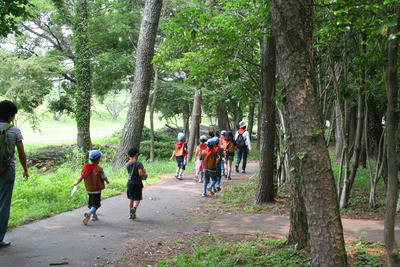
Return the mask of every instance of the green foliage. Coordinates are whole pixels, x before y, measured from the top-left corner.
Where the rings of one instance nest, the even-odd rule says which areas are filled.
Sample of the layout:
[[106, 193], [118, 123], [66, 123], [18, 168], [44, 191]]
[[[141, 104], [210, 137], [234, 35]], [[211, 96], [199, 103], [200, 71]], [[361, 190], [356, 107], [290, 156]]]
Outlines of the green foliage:
[[19, 33], [17, 22], [18, 18], [25, 18], [29, 17], [29, 12], [28, 14], [27, 7], [31, 5], [28, 0], [15, 0], [11, 1], [0, 1], [0, 36], [5, 37], [10, 33], [14, 32]]
[[[218, 236], [212, 235], [196, 238], [191, 241], [192, 245], [190, 253], [179, 253], [172, 259], [165, 259], [158, 262], [156, 266], [283, 266], [308, 266], [309, 258], [305, 252], [296, 250], [290, 247], [282, 247], [282, 240], [271, 239], [255, 241], [251, 240], [244, 240], [240, 242], [229, 242]], [[275, 251], [278, 242], [280, 249]]]

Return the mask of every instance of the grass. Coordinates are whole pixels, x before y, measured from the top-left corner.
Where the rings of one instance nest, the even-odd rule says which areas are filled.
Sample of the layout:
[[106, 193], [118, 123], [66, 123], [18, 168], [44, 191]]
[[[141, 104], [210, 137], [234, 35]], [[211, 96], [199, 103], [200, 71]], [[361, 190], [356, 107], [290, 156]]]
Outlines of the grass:
[[168, 259], [164, 259], [158, 262], [156, 266], [174, 266], [178, 267], [189, 266], [221, 266], [219, 267], [229, 266], [309, 266], [309, 259], [307, 252], [295, 250], [294, 247], [284, 245], [285, 240], [273, 238], [245, 238], [240, 240], [232, 240], [230, 237], [214, 235], [211, 234], [195, 237], [185, 241], [176, 242], [176, 249], [178, 250], [185, 246], [190, 246], [189, 250], [178, 254], [172, 258]]

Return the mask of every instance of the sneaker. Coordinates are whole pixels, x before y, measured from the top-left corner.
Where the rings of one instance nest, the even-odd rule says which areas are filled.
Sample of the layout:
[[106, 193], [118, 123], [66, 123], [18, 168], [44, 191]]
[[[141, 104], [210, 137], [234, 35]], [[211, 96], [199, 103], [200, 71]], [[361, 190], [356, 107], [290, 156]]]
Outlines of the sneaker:
[[11, 244], [10, 242], [6, 241], [1, 241], [0, 244], [0, 246], [7, 246]]
[[202, 197], [207, 197], [207, 195], [208, 194], [204, 193], [203, 192]]
[[178, 173], [176, 173], [175, 176], [175, 178], [179, 179], [178, 178]]
[[182, 175], [178, 175], [177, 179], [182, 180]]
[[136, 217], [136, 209], [132, 208], [130, 211], [130, 214], [129, 219], [135, 219]]
[[198, 179], [195, 177], [194, 180], [196, 183]]
[[90, 220], [93, 221], [97, 221], [98, 219], [99, 218], [95, 215], [92, 215]]
[[242, 173], [246, 173], [246, 171], [244, 170], [242, 170]]
[[217, 190], [216, 189], [212, 189], [211, 193], [212, 191], [212, 195], [217, 193]]
[[88, 213], [84, 213], [84, 217], [82, 221], [83, 224], [86, 225], [87, 225], [89, 220], [90, 216]]
[[238, 174], [239, 172], [239, 165], [235, 165], [235, 169]]
[[228, 175], [227, 180], [232, 180], [230, 176], [229, 177]]
[[225, 170], [225, 176], [228, 176], [228, 172], [229, 171]]
[[217, 186], [216, 189], [217, 191], [221, 191], [221, 190], [220, 186]]
[[207, 188], [210, 194], [210, 195], [214, 195], [214, 191], [210, 188]]
[[203, 182], [202, 179], [199, 178], [198, 182], [201, 183]]

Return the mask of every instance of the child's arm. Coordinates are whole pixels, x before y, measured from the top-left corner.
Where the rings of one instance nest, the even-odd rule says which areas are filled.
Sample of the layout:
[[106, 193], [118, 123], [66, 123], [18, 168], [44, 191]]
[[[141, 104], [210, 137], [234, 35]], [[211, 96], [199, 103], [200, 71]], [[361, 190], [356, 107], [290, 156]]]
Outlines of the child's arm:
[[170, 158], [171, 161], [175, 155], [175, 149], [172, 153], [171, 157]]
[[144, 177], [142, 178], [147, 178], [148, 177], [148, 173], [147, 175], [143, 170], [144, 169], [139, 169], [138, 172], [139, 176]]
[[109, 181], [107, 177], [104, 179], [104, 180], [107, 185], [109, 184]]
[[81, 176], [74, 184], [74, 186], [77, 186], [83, 179]]

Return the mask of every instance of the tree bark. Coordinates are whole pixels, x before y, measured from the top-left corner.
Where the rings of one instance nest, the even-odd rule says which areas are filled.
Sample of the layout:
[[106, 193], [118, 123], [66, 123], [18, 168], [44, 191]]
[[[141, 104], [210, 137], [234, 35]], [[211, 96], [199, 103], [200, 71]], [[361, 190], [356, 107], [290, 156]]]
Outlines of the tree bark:
[[250, 135], [251, 136], [253, 132], [254, 121], [255, 109], [255, 103], [251, 103], [249, 106], [248, 119], [248, 125], [247, 129]]
[[395, 234], [395, 221], [396, 205], [398, 190], [398, 170], [396, 135], [396, 131], [398, 115], [397, 116], [398, 110], [397, 100], [399, 87], [398, 82], [398, 65], [398, 34], [400, 31], [400, 4], [397, 3], [392, 5], [393, 10], [391, 10], [397, 17], [397, 25], [390, 27], [389, 33], [394, 37], [388, 41], [388, 60], [387, 95], [386, 135], [388, 172], [388, 182], [386, 200], [386, 209], [384, 227], [385, 244], [388, 255], [388, 260], [389, 266], [400, 266], [400, 260], [399, 251], [396, 245]]
[[91, 56], [89, 38], [89, 27], [88, 23], [89, 17], [88, 4], [88, 0], [77, 0], [74, 6], [75, 10], [74, 31], [75, 65], [76, 92], [75, 97], [75, 116], [77, 124], [78, 133], [77, 134], [77, 144], [78, 148], [85, 157], [91, 148], [90, 126], [91, 106], [91, 83], [92, 77], [90, 60], [91, 62]]
[[156, 99], [157, 88], [158, 80], [158, 72], [159, 71], [155, 70], [154, 81], [153, 92], [153, 96], [150, 111], [150, 161], [154, 161], [154, 114]]
[[261, 69], [262, 77], [262, 110], [261, 131], [259, 136], [260, 140], [260, 155], [258, 187], [256, 191], [255, 200], [255, 204], [260, 204], [274, 201], [275, 199], [274, 180], [275, 160], [275, 140], [276, 135], [275, 112], [275, 104], [276, 82], [275, 73], [276, 75], [276, 56], [275, 37], [272, 36], [262, 42], [262, 65]]
[[126, 161], [126, 152], [129, 146], [135, 146], [139, 148], [143, 129], [144, 121], [151, 83], [153, 68], [151, 61], [153, 60], [155, 40], [162, 6], [162, 0], [146, 0], [139, 34], [138, 46], [136, 53], [136, 66], [134, 76], [134, 83], [132, 91], [131, 101], [123, 131], [123, 133], [115, 159], [114, 167], [119, 168], [123, 167]]
[[191, 162], [192, 156], [195, 148], [196, 142], [197, 132], [198, 134], [201, 118], [201, 114], [202, 94], [201, 90], [200, 88], [195, 90], [194, 101], [192, 112], [192, 118], [191, 122], [190, 133], [188, 143], [188, 162]]
[[228, 115], [225, 101], [227, 100], [221, 98], [219, 101], [218, 109], [217, 110], [218, 125], [218, 129], [221, 133], [222, 130], [231, 131], [231, 127], [230, 127]]
[[324, 130], [312, 81], [312, 18], [313, 0], [271, 0], [271, 14], [276, 38], [278, 70], [281, 85], [286, 97], [284, 101], [284, 115], [287, 122], [289, 147], [293, 157], [293, 165], [297, 173], [306, 210], [308, 229], [310, 237], [311, 261], [311, 266], [348, 266], [347, 257], [345, 249], [342, 226], [336, 196], [333, 173], [328, 152], [323, 134]]

